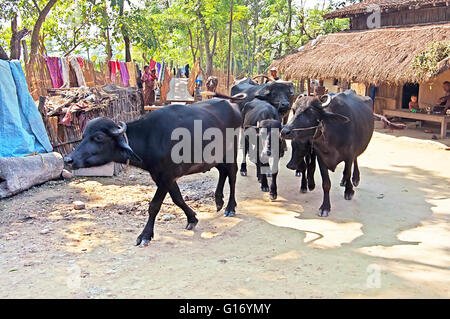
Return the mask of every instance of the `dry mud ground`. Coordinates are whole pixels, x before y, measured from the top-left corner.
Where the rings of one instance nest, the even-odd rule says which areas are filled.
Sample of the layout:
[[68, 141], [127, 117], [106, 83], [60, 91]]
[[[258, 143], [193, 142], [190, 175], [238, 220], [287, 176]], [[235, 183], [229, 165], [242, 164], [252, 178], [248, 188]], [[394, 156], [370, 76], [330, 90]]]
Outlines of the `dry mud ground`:
[[[116, 297], [173, 298], [222, 298], [332, 298], [399, 297], [450, 298], [450, 228], [450, 152], [441, 144], [375, 133], [369, 148], [360, 158], [361, 182], [352, 201], [345, 201], [339, 183], [343, 167], [339, 166], [332, 176], [332, 211], [329, 219], [315, 216], [322, 197], [320, 174], [316, 172], [317, 189], [304, 195], [298, 192], [299, 180], [285, 166], [290, 154], [283, 159], [277, 201], [270, 202], [267, 193], [260, 193], [255, 177], [254, 166], [250, 164], [248, 177], [239, 176], [237, 185], [238, 215], [228, 219], [215, 211], [212, 197], [218, 173], [214, 171], [181, 179], [179, 184], [190, 205], [198, 212], [199, 222], [195, 231], [184, 231], [186, 221], [182, 211], [166, 198], [155, 227], [156, 237], [147, 248], [137, 248], [131, 245], [147, 221], [147, 205], [156, 189], [146, 172], [131, 168], [114, 178], [77, 178], [69, 182], [54, 181], [0, 202], [0, 297], [112, 298]], [[77, 199], [86, 202], [86, 210], [74, 211], [71, 203]], [[169, 221], [163, 220], [169, 213], [177, 217]]]

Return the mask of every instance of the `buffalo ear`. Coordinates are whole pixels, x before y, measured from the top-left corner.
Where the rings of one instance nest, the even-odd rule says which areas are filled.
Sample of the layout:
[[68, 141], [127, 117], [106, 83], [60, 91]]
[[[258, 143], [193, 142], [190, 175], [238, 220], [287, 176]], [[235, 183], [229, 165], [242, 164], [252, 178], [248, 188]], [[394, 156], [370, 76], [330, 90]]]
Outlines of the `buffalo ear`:
[[264, 99], [270, 95], [270, 90], [268, 86], [265, 86], [256, 92], [255, 97], [257, 98]]
[[338, 114], [329, 112], [323, 112], [322, 117], [322, 118], [325, 123], [330, 123], [343, 124], [351, 121], [350, 120], [348, 117]]
[[142, 162], [142, 159], [135, 153], [134, 152], [127, 142], [123, 136], [121, 136], [120, 138], [119, 136], [118, 145], [119, 145], [121, 154], [127, 159], [139, 162]]

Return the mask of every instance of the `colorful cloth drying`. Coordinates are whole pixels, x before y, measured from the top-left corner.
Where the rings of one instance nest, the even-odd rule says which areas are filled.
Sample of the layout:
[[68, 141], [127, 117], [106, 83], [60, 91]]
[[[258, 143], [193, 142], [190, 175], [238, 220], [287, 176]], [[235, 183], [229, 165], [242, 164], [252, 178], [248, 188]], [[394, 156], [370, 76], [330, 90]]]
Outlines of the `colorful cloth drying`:
[[49, 71], [53, 89], [54, 88], [60, 88], [64, 83], [62, 75], [61, 68], [60, 59], [57, 57], [45, 57], [46, 63]]
[[129, 87], [129, 81], [130, 77], [127, 68], [127, 64], [123, 62], [121, 62], [119, 63], [120, 67], [120, 71], [123, 85], [127, 87], [128, 85]]

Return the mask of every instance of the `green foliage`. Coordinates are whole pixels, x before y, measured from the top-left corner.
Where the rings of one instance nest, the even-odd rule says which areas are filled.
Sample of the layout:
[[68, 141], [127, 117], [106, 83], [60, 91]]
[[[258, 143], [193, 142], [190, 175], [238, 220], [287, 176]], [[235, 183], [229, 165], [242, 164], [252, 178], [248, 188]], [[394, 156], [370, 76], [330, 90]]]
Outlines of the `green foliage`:
[[[118, 0], [73, 0], [57, 2], [47, 17], [41, 30], [41, 40], [48, 54], [58, 55], [69, 54], [85, 54], [89, 49], [90, 55], [99, 61], [106, 59], [110, 45], [112, 58], [122, 58], [125, 54], [124, 36], [130, 38], [132, 58], [139, 61], [152, 59], [170, 61], [175, 65], [193, 64], [194, 60], [200, 59], [204, 70], [207, 62], [207, 51], [213, 52], [213, 64], [216, 69], [225, 70], [227, 66], [228, 50], [229, 45], [228, 40], [231, 1], [233, 1], [233, 26], [231, 50], [232, 70], [238, 74], [255, 74], [264, 72], [274, 58], [293, 52], [310, 40], [321, 34], [341, 31], [349, 27], [348, 19], [324, 20], [322, 15], [340, 5], [342, 1], [327, 1], [325, 6], [308, 9], [304, 7], [305, 0]], [[0, 45], [7, 48], [11, 36], [9, 21], [14, 12], [20, 16], [21, 27], [32, 28], [37, 19], [39, 12], [48, 0], [19, 0], [9, 1], [0, 15]]]
[[425, 74], [432, 76], [437, 75], [438, 71], [438, 67], [439, 63], [450, 56], [450, 41], [442, 41], [440, 42], [434, 42], [429, 45], [428, 48], [416, 56], [413, 61], [413, 66], [417, 71], [419, 77]]

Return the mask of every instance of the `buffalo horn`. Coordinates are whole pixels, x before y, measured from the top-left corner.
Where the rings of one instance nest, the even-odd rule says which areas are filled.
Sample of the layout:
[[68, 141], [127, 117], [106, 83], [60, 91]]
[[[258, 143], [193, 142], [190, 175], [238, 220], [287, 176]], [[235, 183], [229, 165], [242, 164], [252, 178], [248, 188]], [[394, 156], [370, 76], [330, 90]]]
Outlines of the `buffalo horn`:
[[326, 94], [327, 95], [323, 95], [327, 97], [327, 100], [323, 103], [322, 104], [322, 108], [324, 108], [328, 106], [331, 102], [332, 98], [330, 95]]
[[120, 121], [118, 126], [120, 127], [109, 132], [114, 136], [118, 136], [122, 135], [126, 132], [127, 128], [126, 122]]

